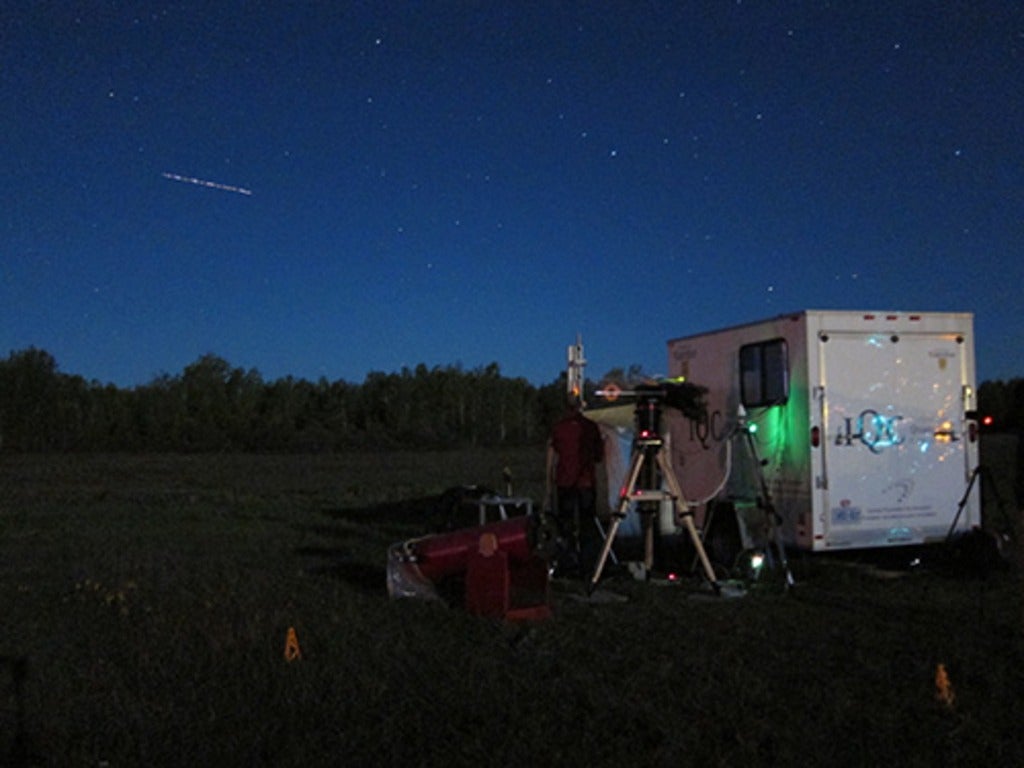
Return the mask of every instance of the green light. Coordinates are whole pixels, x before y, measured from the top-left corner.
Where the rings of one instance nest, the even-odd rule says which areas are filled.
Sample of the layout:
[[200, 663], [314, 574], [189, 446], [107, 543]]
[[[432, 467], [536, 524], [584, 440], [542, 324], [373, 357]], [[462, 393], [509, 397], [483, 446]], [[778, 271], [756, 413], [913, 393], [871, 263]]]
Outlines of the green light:
[[758, 425], [752, 422], [747, 424], [747, 431], [752, 435], [757, 433], [758, 429]]

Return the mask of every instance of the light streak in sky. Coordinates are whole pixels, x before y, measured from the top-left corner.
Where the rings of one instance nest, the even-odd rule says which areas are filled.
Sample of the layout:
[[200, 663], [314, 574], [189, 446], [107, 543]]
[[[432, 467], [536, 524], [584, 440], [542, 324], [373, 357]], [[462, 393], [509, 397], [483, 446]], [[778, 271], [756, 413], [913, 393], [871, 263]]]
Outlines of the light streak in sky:
[[166, 172], [160, 174], [165, 178], [176, 181], [183, 182], [246, 195], [253, 195], [252, 191], [248, 189], [201, 179], [193, 177], [188, 177], [177, 174]]

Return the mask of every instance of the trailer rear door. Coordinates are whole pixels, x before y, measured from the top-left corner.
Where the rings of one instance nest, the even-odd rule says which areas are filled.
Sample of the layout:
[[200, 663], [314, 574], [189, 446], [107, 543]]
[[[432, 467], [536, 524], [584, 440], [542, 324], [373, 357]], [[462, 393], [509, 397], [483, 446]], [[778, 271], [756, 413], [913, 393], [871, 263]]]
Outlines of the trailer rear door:
[[[836, 548], [899, 545], [942, 540], [952, 523], [969, 474], [964, 407], [964, 344], [956, 334], [905, 333], [897, 334], [840, 331], [822, 333], [819, 345], [824, 394], [824, 415], [827, 439], [823, 441], [825, 475], [823, 513], [816, 547]], [[957, 525], [964, 528], [977, 521], [975, 510], [967, 507]]]

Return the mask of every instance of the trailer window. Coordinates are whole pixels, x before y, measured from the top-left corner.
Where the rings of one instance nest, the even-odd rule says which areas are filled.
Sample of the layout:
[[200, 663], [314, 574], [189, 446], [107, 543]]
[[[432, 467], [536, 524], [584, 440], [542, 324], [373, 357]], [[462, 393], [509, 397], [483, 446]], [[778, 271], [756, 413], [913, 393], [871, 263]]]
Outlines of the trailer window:
[[786, 403], [788, 396], [788, 349], [784, 338], [747, 345], [740, 348], [740, 371], [741, 399], [744, 407], [762, 407]]

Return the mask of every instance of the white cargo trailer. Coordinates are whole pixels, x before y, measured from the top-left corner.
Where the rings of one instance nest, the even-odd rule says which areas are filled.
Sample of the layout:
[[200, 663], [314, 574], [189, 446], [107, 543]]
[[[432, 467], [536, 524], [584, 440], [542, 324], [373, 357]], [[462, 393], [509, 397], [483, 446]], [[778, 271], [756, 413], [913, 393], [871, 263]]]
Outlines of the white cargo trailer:
[[[761, 478], [781, 521], [782, 538], [789, 546], [814, 552], [943, 542], [952, 529], [961, 532], [980, 523], [978, 484], [969, 484], [978, 459], [975, 387], [973, 317], [970, 313], [829, 311], [809, 310], [668, 342], [669, 374], [707, 388], [707, 418], [696, 422], [679, 418], [669, 419], [671, 460], [685, 495], [704, 509], [735, 509], [743, 546], [751, 546], [765, 534]], [[752, 456], [743, 425], [752, 430], [756, 456]]]

